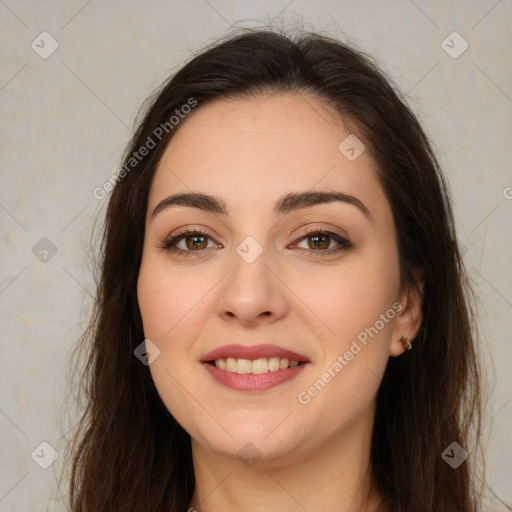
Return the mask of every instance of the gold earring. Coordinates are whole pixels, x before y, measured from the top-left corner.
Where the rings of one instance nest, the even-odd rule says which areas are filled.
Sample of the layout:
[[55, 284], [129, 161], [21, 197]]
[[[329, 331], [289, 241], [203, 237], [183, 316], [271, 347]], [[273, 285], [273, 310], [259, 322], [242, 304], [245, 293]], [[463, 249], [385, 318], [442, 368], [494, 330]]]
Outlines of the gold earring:
[[412, 348], [412, 346], [409, 340], [404, 336], [401, 339], [400, 337], [400, 342], [401, 342], [404, 348], [404, 349], [409, 350], [413, 349]]

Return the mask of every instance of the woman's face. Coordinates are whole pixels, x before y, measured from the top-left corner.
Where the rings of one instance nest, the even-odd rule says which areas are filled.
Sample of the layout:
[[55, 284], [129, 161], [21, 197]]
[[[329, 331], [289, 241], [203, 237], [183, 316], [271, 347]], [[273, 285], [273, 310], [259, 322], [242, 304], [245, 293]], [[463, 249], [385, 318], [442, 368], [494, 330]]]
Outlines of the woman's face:
[[175, 134], [161, 159], [149, 195], [144, 248], [138, 284], [138, 298], [146, 336], [161, 352], [149, 368], [163, 403], [189, 433], [196, 448], [229, 456], [258, 454], [264, 461], [286, 456], [298, 459], [356, 428], [371, 432], [376, 394], [389, 357], [402, 353], [399, 337], [415, 335], [407, 327], [399, 285], [397, 242], [391, 210], [377, 179], [375, 165], [359, 142], [332, 120], [322, 103], [308, 95], [285, 94], [237, 100], [221, 100], [198, 108]]

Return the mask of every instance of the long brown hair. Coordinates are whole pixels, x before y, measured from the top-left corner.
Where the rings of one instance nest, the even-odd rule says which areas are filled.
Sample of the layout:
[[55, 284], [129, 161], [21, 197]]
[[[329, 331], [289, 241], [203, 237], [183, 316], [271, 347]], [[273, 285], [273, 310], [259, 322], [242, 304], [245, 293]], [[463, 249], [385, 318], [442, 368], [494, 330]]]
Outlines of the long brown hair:
[[[392, 210], [398, 238], [401, 284], [413, 283], [418, 270], [424, 279], [423, 321], [414, 342], [414, 350], [389, 361], [378, 394], [371, 455], [371, 471], [375, 484], [395, 512], [473, 512], [479, 509], [480, 494], [474, 457], [479, 447], [482, 401], [481, 379], [476, 349], [474, 300], [458, 247], [448, 189], [428, 139], [403, 97], [368, 55], [332, 38], [309, 32], [289, 36], [269, 30], [245, 29], [202, 50], [163, 85], [144, 105], [110, 198], [103, 228], [100, 275], [92, 320], [80, 346], [87, 354], [81, 388], [86, 405], [72, 445], [70, 500], [72, 512], [185, 512], [195, 487], [190, 438], [162, 403], [147, 368], [133, 354], [144, 338], [136, 290], [143, 245], [148, 194], [158, 161], [171, 137], [187, 120], [186, 114], [175, 127], [168, 120], [196, 100], [195, 111], [207, 102], [226, 97], [249, 97], [259, 94], [294, 92], [314, 95], [346, 122], [367, 147], [378, 166], [380, 182]], [[454, 470], [441, 455], [455, 441], [471, 456]], [[141, 158], [140, 151], [152, 139], [151, 149]]]

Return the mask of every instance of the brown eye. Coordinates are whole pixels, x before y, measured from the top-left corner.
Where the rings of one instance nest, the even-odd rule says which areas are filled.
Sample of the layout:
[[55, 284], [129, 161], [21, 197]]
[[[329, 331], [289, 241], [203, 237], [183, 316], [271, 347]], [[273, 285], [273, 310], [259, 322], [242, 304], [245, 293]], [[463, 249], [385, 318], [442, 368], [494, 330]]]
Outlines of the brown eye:
[[198, 249], [202, 249], [206, 248], [207, 244], [207, 237], [200, 235], [194, 235], [192, 236], [188, 236], [184, 237], [185, 242], [187, 249], [192, 250]]
[[329, 236], [321, 234], [317, 235], [307, 236], [308, 244], [309, 248], [314, 249], [328, 249], [329, 247], [331, 238]]
[[163, 241], [160, 247], [170, 252], [186, 256], [191, 255], [195, 253], [200, 254], [205, 250], [214, 247], [222, 247], [216, 243], [208, 234], [201, 231], [193, 230], [188, 230], [177, 235], [171, 237]]
[[352, 248], [353, 244], [347, 239], [336, 233], [328, 231], [317, 230], [305, 234], [294, 246], [298, 249], [308, 252], [311, 254], [326, 255], [340, 252]]

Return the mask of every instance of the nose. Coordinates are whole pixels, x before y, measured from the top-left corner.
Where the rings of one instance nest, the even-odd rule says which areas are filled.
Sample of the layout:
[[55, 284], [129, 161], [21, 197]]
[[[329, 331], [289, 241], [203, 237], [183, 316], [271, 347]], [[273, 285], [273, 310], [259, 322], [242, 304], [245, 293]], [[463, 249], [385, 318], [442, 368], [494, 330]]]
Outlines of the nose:
[[236, 322], [247, 327], [256, 325], [260, 323], [272, 323], [284, 317], [288, 309], [288, 302], [286, 294], [287, 288], [279, 274], [279, 267], [275, 261], [271, 262], [264, 250], [255, 261], [249, 262], [243, 259], [238, 253], [233, 252], [232, 269], [222, 282], [217, 303], [217, 312], [225, 321]]

